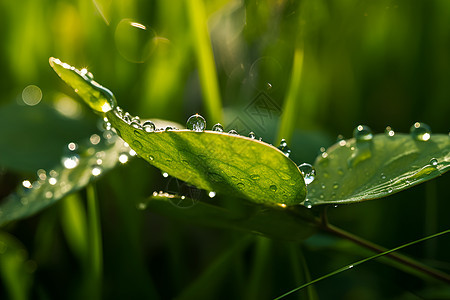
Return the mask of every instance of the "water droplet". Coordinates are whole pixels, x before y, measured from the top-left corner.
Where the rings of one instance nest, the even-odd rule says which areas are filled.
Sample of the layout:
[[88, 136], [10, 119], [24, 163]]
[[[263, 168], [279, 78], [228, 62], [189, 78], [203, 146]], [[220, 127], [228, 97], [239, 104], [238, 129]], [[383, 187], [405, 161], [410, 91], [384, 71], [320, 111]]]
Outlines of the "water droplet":
[[119, 22], [116, 28], [114, 36], [116, 48], [122, 57], [128, 61], [135, 63], [143, 63], [148, 59], [155, 48], [157, 43], [156, 34], [152, 29], [142, 24], [129, 19], [124, 19]]
[[395, 135], [395, 133], [393, 129], [392, 130], [391, 126], [387, 126], [385, 130], [385, 133], [386, 135], [391, 137]]
[[276, 185], [272, 185], [268, 188], [273, 192], [276, 192], [277, 190], [277, 186]]
[[186, 127], [191, 130], [195, 131], [200, 132], [204, 131], [206, 127], [206, 122], [204, 118], [200, 115], [198, 114], [194, 114], [196, 115], [193, 115], [187, 120]]
[[342, 175], [340, 176], [344, 175], [344, 171], [340, 168], [338, 168], [337, 171], [338, 175]]
[[78, 149], [78, 145], [76, 143], [72, 142], [70, 142], [67, 146], [67, 148], [71, 151], [76, 151]]
[[249, 177], [253, 180], [259, 180], [260, 178], [261, 177], [257, 174], [254, 174]]
[[162, 176], [166, 178], [170, 175], [166, 172], [163, 172], [162, 175]]
[[75, 155], [72, 155], [65, 157], [62, 158], [62, 162], [63, 166], [67, 169], [72, 169], [78, 166], [79, 164], [79, 157], [77, 154], [73, 154]]
[[142, 149], [143, 147], [142, 143], [137, 140], [133, 140], [132, 145], [133, 147], [138, 149]]
[[28, 189], [32, 187], [32, 185], [30, 181], [29, 180], [25, 180], [22, 182], [22, 186]]
[[256, 136], [254, 132], [250, 132], [249, 134], [249, 138], [254, 139], [255, 139]]
[[288, 157], [290, 156], [291, 150], [289, 148], [285, 139], [282, 139], [278, 148], [281, 151]]
[[392, 193], [393, 191], [393, 189], [392, 188], [388, 188], [388, 193]]
[[99, 135], [97, 134], [92, 134], [90, 137], [90, 141], [92, 145], [96, 145], [100, 143], [101, 139]]
[[360, 142], [368, 141], [372, 140], [373, 136], [372, 130], [367, 126], [365, 125], [359, 125], [354, 129], [353, 133], [353, 137], [357, 140], [355, 141]]
[[424, 123], [417, 122], [413, 124], [410, 129], [410, 133], [413, 138], [418, 141], [428, 141], [431, 137], [431, 129], [428, 125]]
[[46, 180], [47, 176], [46, 171], [43, 169], [39, 169], [37, 172], [37, 173], [39, 180], [44, 181]]
[[137, 154], [135, 150], [131, 149], [130, 148], [129, 155], [132, 156], [136, 156]]
[[233, 135], [238, 135], [238, 132], [235, 130], [230, 130], [228, 133], [228, 134]]
[[303, 204], [305, 207], [309, 209], [313, 207], [312, 202], [310, 200], [306, 199]]
[[384, 179], [382, 180], [386, 179], [386, 175], [383, 173], [381, 173], [381, 179]]
[[437, 166], [438, 164], [438, 160], [436, 158], [432, 158], [429, 163], [433, 166]]
[[138, 129], [142, 129], [141, 124], [134, 120], [130, 122], [130, 124], [133, 128]]
[[214, 198], [216, 196], [216, 192], [212, 191], [211, 190], [208, 194], [208, 195], [210, 198]]
[[212, 128], [212, 131], [221, 132], [225, 131], [224, 130], [223, 126], [219, 123], [215, 124]]
[[170, 131], [175, 130], [175, 128], [170, 126], [168, 126], [163, 130], [166, 131]]
[[125, 112], [124, 116], [123, 114], [123, 119], [126, 123], [130, 123], [132, 119], [132, 116], [127, 112]]
[[128, 162], [128, 155], [125, 153], [121, 153], [123, 154], [120, 154], [118, 159], [120, 163], [124, 164]]
[[93, 176], [97, 177], [98, 176], [102, 173], [102, 168], [99, 166], [95, 166], [92, 170], [91, 172]]
[[142, 129], [147, 132], [151, 132], [155, 131], [156, 128], [154, 123], [151, 121], [145, 121], [142, 125]]
[[240, 182], [238, 184], [237, 182], [237, 187], [240, 189], [244, 189], [245, 186], [244, 183]]
[[115, 115], [120, 118], [122, 119], [123, 117], [123, 109], [117, 106], [116, 107], [114, 111]]
[[154, 160], [154, 157], [151, 155], [149, 155], [148, 158], [151, 162], [152, 161]]
[[298, 166], [298, 167], [304, 178], [305, 184], [307, 185], [313, 182], [315, 178], [316, 174], [316, 172], [313, 166], [307, 163], [304, 163]]
[[334, 183], [332, 187], [334, 188], [332, 189], [338, 189], [339, 188], [339, 184], [338, 183]]

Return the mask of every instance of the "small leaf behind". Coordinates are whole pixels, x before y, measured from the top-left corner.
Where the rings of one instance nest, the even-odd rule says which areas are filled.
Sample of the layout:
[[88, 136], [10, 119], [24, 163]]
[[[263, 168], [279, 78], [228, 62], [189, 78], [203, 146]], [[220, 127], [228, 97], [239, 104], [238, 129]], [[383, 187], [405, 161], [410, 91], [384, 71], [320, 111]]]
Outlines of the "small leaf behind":
[[351, 203], [380, 198], [406, 189], [412, 186], [436, 177], [446, 172], [450, 167], [450, 139], [448, 135], [434, 134], [429, 141], [418, 141], [406, 134], [396, 134], [392, 136], [380, 134], [374, 136], [372, 141], [358, 142], [353, 139], [338, 143], [327, 150], [325, 157], [320, 156], [316, 159], [315, 166], [317, 174], [315, 181], [308, 186], [308, 199], [312, 205], [321, 204], [328, 204]]
[[[90, 147], [84, 147], [85, 150], [79, 153], [78, 165], [72, 169], [66, 168], [62, 163], [54, 167], [53, 170], [46, 172], [46, 177], [38, 180], [32, 183], [32, 187], [28, 188], [24, 187], [16, 193], [9, 195], [0, 205], [0, 226], [7, 222], [23, 218], [31, 215], [58, 201], [66, 195], [85, 187], [90, 182], [107, 171], [115, 166], [119, 160], [119, 156], [127, 155], [130, 150], [129, 147], [124, 146], [124, 142], [114, 134], [108, 140], [104, 140], [95, 145], [88, 143]], [[108, 132], [112, 135], [114, 133]]]

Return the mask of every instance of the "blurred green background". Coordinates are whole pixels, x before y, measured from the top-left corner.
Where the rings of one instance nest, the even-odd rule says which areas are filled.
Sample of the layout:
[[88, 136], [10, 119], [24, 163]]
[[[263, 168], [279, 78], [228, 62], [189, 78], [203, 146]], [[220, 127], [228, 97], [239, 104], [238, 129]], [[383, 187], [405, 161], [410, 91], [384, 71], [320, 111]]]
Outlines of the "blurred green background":
[[[142, 117], [166, 119], [184, 124], [189, 115], [200, 112], [206, 119], [208, 128], [220, 120], [227, 129], [236, 128], [243, 136], [253, 131], [267, 142], [278, 144], [281, 120], [289, 113], [287, 136], [294, 162], [313, 162], [320, 148], [331, 146], [340, 134], [348, 138], [357, 124], [367, 124], [376, 132], [383, 132], [387, 125], [400, 132], [407, 132], [414, 121], [429, 123], [434, 133], [449, 132], [450, 98], [450, 0], [414, 1], [399, 0], [291, 1], [287, 0], [243, 1], [81, 0], [77, 1], [35, 0], [16, 1], [0, 0], [0, 133], [0, 197], [6, 196], [26, 178], [34, 179], [38, 168], [47, 169], [58, 163], [65, 143], [87, 139], [97, 126], [97, 118], [55, 74], [47, 64], [51, 55], [79, 68], [87, 67], [101, 84], [111, 89], [124, 109]], [[102, 220], [104, 263], [103, 298], [172, 298], [202, 286], [195, 298], [215, 299], [246, 298], [270, 299], [303, 282], [296, 275], [303, 268], [297, 252], [302, 248], [312, 279], [361, 258], [361, 250], [350, 244], [318, 234], [301, 246], [250, 236], [243, 242], [243, 233], [195, 226], [136, 209], [136, 204], [156, 190], [163, 190], [168, 184], [156, 169], [138, 159], [102, 177], [97, 184]], [[85, 292], [88, 279], [68, 239], [69, 198], [33, 217], [10, 225], [1, 231], [0, 256], [4, 245], [16, 250], [17, 267], [6, 267], [14, 258], [3, 259], [0, 298], [16, 295], [44, 299], [77, 298]], [[328, 212], [333, 223], [387, 247], [393, 247], [449, 227], [448, 175], [383, 200], [332, 209]], [[316, 291], [320, 299], [430, 299], [440, 293], [449, 298], [450, 290], [378, 263], [370, 263], [317, 285]], [[443, 237], [405, 251], [434, 267], [450, 271], [450, 239]], [[71, 197], [83, 205], [86, 197], [83, 191]]]

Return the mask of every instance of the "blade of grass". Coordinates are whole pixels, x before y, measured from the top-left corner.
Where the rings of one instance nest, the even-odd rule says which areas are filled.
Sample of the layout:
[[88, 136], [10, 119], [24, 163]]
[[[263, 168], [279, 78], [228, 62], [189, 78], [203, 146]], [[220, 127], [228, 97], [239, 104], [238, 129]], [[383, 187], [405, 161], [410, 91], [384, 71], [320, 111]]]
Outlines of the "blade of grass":
[[391, 253], [402, 249], [419, 243], [428, 240], [445, 234], [450, 233], [450, 229], [444, 231], [422, 238], [402, 245], [392, 249], [379, 253], [367, 258], [358, 261], [352, 264], [343, 267], [330, 273], [300, 286], [274, 299], [276, 300], [281, 299], [293, 293], [311, 285], [325, 279], [338, 274], [345, 271], [353, 268], [361, 264]]
[[288, 90], [282, 113], [281, 122], [276, 142], [277, 143], [282, 139], [291, 140], [296, 122], [295, 122], [298, 117], [299, 96], [302, 77], [303, 62], [304, 56], [303, 43], [298, 41], [294, 54], [292, 73]]
[[270, 258], [271, 250], [271, 240], [263, 237], [258, 236], [256, 239], [256, 247], [254, 251], [254, 258], [248, 284], [247, 285], [246, 295], [245, 299], [261, 299], [261, 295], [262, 291], [261, 285], [264, 278], [267, 273], [266, 271], [267, 265], [271, 260]]
[[61, 203], [62, 205], [62, 214], [61, 219], [63, 231], [69, 246], [82, 265], [85, 271], [87, 269], [89, 252], [88, 243], [86, 239], [88, 235], [87, 231], [87, 227], [86, 213], [78, 193], [68, 195]]
[[[297, 282], [310, 282], [311, 280], [310, 274], [304, 254], [301, 245], [295, 244], [290, 244], [288, 249], [293, 271], [294, 279]], [[306, 293], [300, 294], [298, 299], [303, 299], [314, 300], [318, 299], [317, 293], [313, 286], [308, 286]]]
[[102, 290], [101, 292], [103, 265], [102, 240], [99, 207], [95, 185], [91, 184], [86, 187], [87, 193], [87, 209], [89, 224], [88, 222], [89, 240], [89, 247], [90, 251], [89, 264], [91, 268], [91, 295], [92, 299], [101, 299]]
[[191, 32], [198, 65], [200, 80], [209, 119], [214, 123], [222, 122], [221, 100], [219, 90], [215, 65], [210, 39], [207, 26], [207, 17], [205, 12], [205, 8], [201, 0], [190, 0], [186, 1], [188, 17], [191, 27]]
[[208, 267], [195, 281], [178, 296], [175, 298], [180, 300], [185, 299], [207, 299], [211, 298], [212, 293], [225, 272], [233, 265], [229, 263], [234, 260], [234, 256], [236, 255], [246, 248], [249, 242], [253, 239], [253, 235], [248, 235], [240, 239], [233, 245], [220, 254], [215, 261], [211, 263]]

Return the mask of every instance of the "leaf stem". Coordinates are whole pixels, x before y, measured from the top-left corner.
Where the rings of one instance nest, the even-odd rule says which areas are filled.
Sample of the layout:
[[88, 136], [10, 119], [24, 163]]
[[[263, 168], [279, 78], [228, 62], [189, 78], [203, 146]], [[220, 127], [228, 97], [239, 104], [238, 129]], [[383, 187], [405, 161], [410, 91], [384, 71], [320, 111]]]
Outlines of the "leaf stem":
[[[346, 239], [355, 243], [363, 247], [373, 251], [377, 253], [386, 253], [385, 255], [390, 258], [400, 263], [432, 277], [448, 284], [450, 284], [450, 275], [443, 272], [427, 266], [419, 262], [398, 253], [394, 253], [385, 248], [339, 228], [327, 223], [322, 222], [320, 226], [322, 230], [336, 236]], [[449, 230], [442, 232], [442, 234], [450, 232], [450, 228]]]

